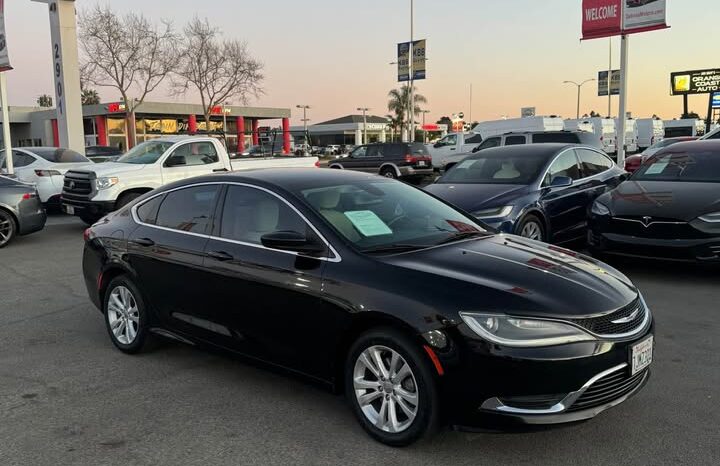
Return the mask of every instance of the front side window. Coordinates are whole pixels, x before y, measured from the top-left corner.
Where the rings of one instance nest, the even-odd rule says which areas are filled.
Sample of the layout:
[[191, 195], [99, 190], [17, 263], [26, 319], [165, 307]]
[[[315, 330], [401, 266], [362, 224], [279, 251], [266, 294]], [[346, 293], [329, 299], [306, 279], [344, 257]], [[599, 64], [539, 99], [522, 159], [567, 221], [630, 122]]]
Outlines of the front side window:
[[678, 152], [661, 154], [653, 156], [640, 167], [631, 178], [634, 181], [669, 181], [692, 182], [720, 182], [720, 158], [717, 153], [713, 153], [709, 152]]
[[207, 142], [196, 142], [184, 144], [175, 149], [166, 161], [166, 166], [190, 166], [205, 165], [219, 162], [219, 158], [216, 150], [214, 144]]
[[583, 176], [587, 177], [596, 175], [604, 172], [608, 170], [612, 167], [612, 161], [604, 155], [600, 153], [586, 149], [576, 149], [577, 155], [581, 162]]
[[581, 178], [581, 174], [578, 165], [577, 159], [573, 150], [567, 150], [560, 155], [551, 165], [545, 178], [544, 183], [545, 186], [549, 186], [554, 178], [559, 177], [568, 177], [573, 180], [577, 180]]
[[281, 231], [292, 231], [307, 235], [307, 224], [298, 214], [283, 201], [275, 196], [259, 189], [243, 186], [229, 185], [226, 195], [223, 210], [220, 236], [227, 239], [260, 245], [262, 236], [266, 234]]
[[485, 156], [477, 154], [460, 162], [436, 182], [442, 184], [530, 184], [540, 176], [540, 172], [545, 165], [546, 159], [541, 157], [508, 154], [500, 156]]
[[147, 141], [136, 146], [115, 161], [117, 162], [135, 164], [154, 164], [174, 143], [163, 141]]
[[362, 158], [366, 156], [367, 154], [367, 146], [360, 146], [353, 151], [350, 156], [353, 158]]
[[473, 219], [431, 196], [421, 190], [402, 183], [381, 180], [371, 181], [364, 181], [299, 190], [294, 193], [322, 218], [342, 237], [363, 252], [371, 252], [390, 247], [419, 248], [427, 247], [469, 234], [487, 234], [487, 230]]
[[201, 234], [206, 234], [219, 190], [218, 185], [209, 185], [205, 186], [198, 186], [181, 189], [168, 193], [159, 208], [157, 215], [156, 225], [177, 230]]

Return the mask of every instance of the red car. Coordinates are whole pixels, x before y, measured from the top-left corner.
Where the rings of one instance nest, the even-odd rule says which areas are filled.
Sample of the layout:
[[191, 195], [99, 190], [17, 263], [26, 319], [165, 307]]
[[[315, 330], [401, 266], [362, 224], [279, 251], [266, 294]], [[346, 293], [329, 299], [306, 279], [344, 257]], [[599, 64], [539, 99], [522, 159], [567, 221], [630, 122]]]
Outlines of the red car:
[[651, 156], [663, 148], [679, 142], [696, 140], [696, 137], [676, 137], [672, 138], [666, 138], [654, 144], [641, 153], [630, 156], [625, 159], [625, 170], [629, 173], [634, 173], [642, 164], [646, 160]]

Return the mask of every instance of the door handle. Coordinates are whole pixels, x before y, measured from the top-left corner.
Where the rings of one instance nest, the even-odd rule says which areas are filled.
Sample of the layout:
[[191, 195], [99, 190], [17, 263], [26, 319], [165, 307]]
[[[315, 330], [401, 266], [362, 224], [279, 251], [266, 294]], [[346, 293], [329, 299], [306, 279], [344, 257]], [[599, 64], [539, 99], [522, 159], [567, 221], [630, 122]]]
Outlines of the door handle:
[[212, 251], [207, 253], [207, 256], [215, 259], [219, 261], [229, 261], [234, 259], [235, 258], [231, 255], [223, 251]]
[[225, 168], [220, 168], [222, 169], [213, 169], [213, 172], [225, 172], [229, 171]]
[[134, 243], [141, 246], [147, 247], [154, 246], [155, 242], [152, 240], [148, 238], [139, 238], [132, 241], [134, 242]]
[[450, 148], [450, 150], [454, 150], [453, 151], [457, 149], [455, 148]]

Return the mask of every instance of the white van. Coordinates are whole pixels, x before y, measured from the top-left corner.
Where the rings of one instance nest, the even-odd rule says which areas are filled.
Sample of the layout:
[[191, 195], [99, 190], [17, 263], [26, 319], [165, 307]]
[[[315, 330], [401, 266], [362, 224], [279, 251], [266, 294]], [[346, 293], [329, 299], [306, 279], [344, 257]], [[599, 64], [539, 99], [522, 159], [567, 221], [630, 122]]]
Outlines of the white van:
[[564, 121], [565, 130], [572, 131], [581, 129], [585, 130], [589, 129], [600, 138], [604, 151], [608, 154], [612, 154], [616, 153], [616, 128], [614, 119], [597, 117], [579, 119], [569, 119]]
[[639, 151], [643, 151], [654, 144], [663, 140], [665, 132], [664, 127], [664, 123], [662, 120], [653, 118], [643, 118], [635, 120], [637, 129], [637, 142]]
[[[626, 126], [625, 147], [626, 153], [635, 153], [639, 151], [638, 144], [638, 133], [637, 120], [633, 119], [627, 119], [626, 122]], [[615, 119], [616, 130], [619, 131], [620, 127], [620, 118]], [[616, 132], [616, 137], [619, 144], [619, 136]]]
[[674, 137], [681, 137], [685, 136], [692, 137], [701, 137], [705, 135], [706, 125], [705, 121], [698, 119], [680, 119], [678, 120], [667, 120], [664, 122], [665, 132], [664, 136], [667, 138]]
[[550, 117], [534, 117], [518, 118], [502, 120], [495, 120], [482, 122], [473, 127], [471, 132], [480, 134], [484, 140], [489, 137], [512, 132], [527, 132], [550, 131], [562, 131], [564, 127], [562, 118], [552, 116]]

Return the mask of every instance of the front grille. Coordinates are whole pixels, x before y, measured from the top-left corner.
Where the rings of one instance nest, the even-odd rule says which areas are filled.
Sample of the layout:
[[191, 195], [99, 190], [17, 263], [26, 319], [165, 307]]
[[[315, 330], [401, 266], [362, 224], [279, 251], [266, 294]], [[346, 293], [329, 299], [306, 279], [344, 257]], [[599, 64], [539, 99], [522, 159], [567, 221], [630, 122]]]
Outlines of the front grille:
[[627, 370], [621, 370], [610, 374], [598, 380], [594, 383], [576, 400], [574, 404], [567, 409], [567, 412], [579, 411], [603, 405], [626, 395], [631, 392], [641, 384], [649, 369], [645, 369], [632, 376], [628, 374]]
[[647, 220], [640, 217], [615, 217], [611, 219], [609, 231], [611, 233], [642, 238], [663, 239], [690, 239], [701, 238], [706, 235], [694, 228], [686, 222], [677, 219], [655, 218]]
[[[627, 306], [609, 314], [595, 318], [577, 319], [571, 321], [580, 326], [597, 335], [609, 336], [623, 334], [636, 330], [643, 322], [648, 311], [639, 297]], [[612, 323], [632, 316], [635, 314], [628, 322]]]
[[69, 171], [65, 174], [63, 186], [63, 195], [69, 195], [68, 197], [74, 198], [81, 197], [89, 197], [93, 193], [94, 183], [96, 176], [94, 172], [76, 171]]

